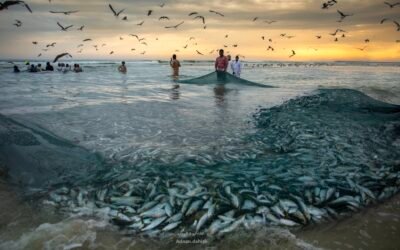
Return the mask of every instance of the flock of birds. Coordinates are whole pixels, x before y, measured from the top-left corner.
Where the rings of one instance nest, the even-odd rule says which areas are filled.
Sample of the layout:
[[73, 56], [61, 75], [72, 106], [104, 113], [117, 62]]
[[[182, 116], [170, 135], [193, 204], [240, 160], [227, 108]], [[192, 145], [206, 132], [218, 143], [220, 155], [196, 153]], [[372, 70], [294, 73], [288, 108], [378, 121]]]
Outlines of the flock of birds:
[[[23, 6], [31, 13], [33, 13], [29, 5], [24, 1], [5, 1], [0, 4], [0, 11], [5, 10], [12, 6], [19, 5]], [[123, 14], [126, 9], [116, 9], [112, 4], [107, 4], [113, 16], [124, 21], [128, 21], [128, 16]], [[200, 20], [203, 29], [207, 29], [206, 17], [197, 12], [192, 12], [187, 15], [194, 20]], [[341, 39], [346, 38], [347, 31], [339, 28], [328, 35], [334, 36], [334, 42], [339, 42], [339, 38]], [[352, 17], [355, 13], [346, 13], [337, 9], [336, 11], [339, 15], [339, 19], [337, 22], [341, 23], [347, 18]], [[338, 0], [329, 0], [323, 3], [321, 9], [327, 10], [337, 5]], [[69, 11], [48, 11], [52, 14], [61, 14], [68, 16], [79, 12], [79, 10], [71, 10]], [[400, 24], [395, 20], [387, 18], [383, 18], [380, 23], [381, 24], [391, 22], [396, 25], [396, 30], [400, 32]], [[75, 25], [67, 25], [57, 22], [58, 27], [64, 32], [70, 31]], [[135, 34], [129, 34], [129, 36], [136, 38], [141, 45], [148, 46], [146, 39]], [[163, 27], [166, 29], [177, 29], [186, 22], [185, 21], [181, 21], [173, 25], [167, 25]], [[260, 38], [269, 42], [267, 49], [267, 51], [275, 51], [275, 49], [272, 45], [273, 41], [272, 38], [266, 39], [265, 35]], [[71, 54], [66, 52], [56, 56], [53, 62], [57, 62], [60, 58], [68, 56], [72, 58]], [[210, 13], [221, 18], [226, 17], [223, 13], [213, 10], [209, 10]], [[395, 3], [383, 2], [391, 9], [400, 6], [400, 2]], [[23, 23], [21, 20], [16, 19], [14, 24], [17, 28], [22, 27]], [[49, 47], [55, 47], [56, 43], [46, 44], [46, 48], [42, 49], [46, 53], [49, 49]], [[283, 33], [279, 37], [290, 39], [294, 38], [294, 36]], [[84, 44], [82, 43], [77, 46], [78, 50], [77, 53], [82, 53], [83, 51]], [[159, 16], [158, 21], [170, 20], [169, 16]], [[264, 23], [271, 24], [276, 23], [276, 20], [263, 20]], [[146, 14], [148, 17], [154, 15], [154, 10], [148, 10]], [[290, 59], [296, 55], [296, 50], [291, 50]], [[76, 29], [79, 31], [83, 31], [86, 26], [83, 25]], [[262, 18], [254, 17], [251, 22], [256, 22]], [[366, 51], [367, 45], [362, 48], [355, 48], [361, 51]], [[91, 37], [83, 40], [84, 43], [92, 41]], [[142, 21], [136, 24], [138, 26], [142, 26], [146, 21]], [[204, 55], [204, 53], [198, 50], [195, 50], [198, 55]], [[207, 54], [212, 54], [219, 50], [213, 49]], [[315, 35], [316, 39], [321, 39], [323, 35]], [[98, 51], [99, 49], [99, 45], [91, 45]], [[157, 7], [162, 8], [166, 5], [164, 2]], [[367, 38], [363, 41], [368, 44], [371, 40]], [[189, 42], [196, 39], [194, 37], [190, 37], [188, 41]], [[190, 44], [186, 44], [182, 49], [187, 49]], [[31, 44], [38, 45], [38, 41], [33, 41]], [[234, 48], [238, 47], [238, 43], [231, 46]], [[146, 51], [145, 50], [139, 54], [145, 55]], [[229, 48], [229, 45], [223, 45], [224, 48]], [[110, 55], [114, 54], [114, 51], [109, 51]], [[107, 44], [102, 44], [101, 47], [107, 46]], [[132, 47], [131, 51], [135, 51], [136, 49]], [[400, 39], [395, 41], [400, 44]], [[229, 35], [225, 35], [225, 39], [229, 37]], [[197, 46], [196, 41], [192, 45]], [[242, 54], [238, 56], [245, 58]], [[120, 41], [125, 38], [120, 37]], [[42, 56], [41, 52], [38, 57]], [[179, 52], [178, 48], [175, 52]], [[318, 48], [313, 50], [318, 51]]]

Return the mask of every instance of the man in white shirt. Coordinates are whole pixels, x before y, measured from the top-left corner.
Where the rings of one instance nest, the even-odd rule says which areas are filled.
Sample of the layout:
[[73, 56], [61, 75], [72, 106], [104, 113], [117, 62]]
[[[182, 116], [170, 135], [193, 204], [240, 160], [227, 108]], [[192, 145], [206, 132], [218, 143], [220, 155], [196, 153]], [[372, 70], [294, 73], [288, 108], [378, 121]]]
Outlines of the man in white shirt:
[[235, 77], [240, 77], [241, 73], [242, 65], [240, 61], [239, 60], [239, 56], [236, 56], [235, 60], [231, 62], [231, 68], [233, 72], [233, 75], [237, 76]]

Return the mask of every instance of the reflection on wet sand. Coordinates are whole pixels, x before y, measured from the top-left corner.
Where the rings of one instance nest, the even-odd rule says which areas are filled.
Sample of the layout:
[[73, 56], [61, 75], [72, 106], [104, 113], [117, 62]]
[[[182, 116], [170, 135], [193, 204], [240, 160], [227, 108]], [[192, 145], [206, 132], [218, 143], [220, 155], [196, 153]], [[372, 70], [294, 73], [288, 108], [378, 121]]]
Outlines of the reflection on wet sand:
[[222, 105], [226, 104], [225, 102], [225, 94], [227, 93], [227, 89], [226, 89], [224, 84], [219, 84], [214, 87], [214, 92], [215, 102], [217, 106], [224, 106]]
[[180, 98], [180, 90], [179, 92], [180, 85], [178, 84], [174, 84], [172, 88], [171, 87], [170, 95], [169, 95], [171, 100], [179, 100]]

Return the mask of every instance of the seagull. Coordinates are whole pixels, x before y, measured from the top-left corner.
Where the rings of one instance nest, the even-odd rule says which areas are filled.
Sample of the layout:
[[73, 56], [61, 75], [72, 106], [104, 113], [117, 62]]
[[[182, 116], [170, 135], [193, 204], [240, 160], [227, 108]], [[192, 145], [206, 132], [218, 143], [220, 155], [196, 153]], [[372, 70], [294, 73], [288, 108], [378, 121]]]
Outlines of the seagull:
[[77, 48], [82, 47], [85, 45], [83, 44], [79, 44], [77, 47]]
[[369, 43], [371, 41], [368, 39], [363, 40], [366, 42], [364, 43]]
[[108, 54], [110, 55], [114, 54], [114, 51], [112, 51]]
[[368, 47], [366, 46], [363, 48], [355, 48], [361, 51], [363, 51]]
[[209, 10], [210, 13], [214, 13], [223, 17], [225, 16], [221, 13], [213, 10]]
[[396, 40], [396, 43], [400, 43], [400, 40]]
[[341, 29], [335, 29], [337, 30], [333, 33], [330, 33], [331, 36], [336, 36], [337, 34], [337, 33], [341, 32], [346, 33], [346, 31]]
[[173, 28], [177, 29], [178, 27], [184, 23], [184, 21], [182, 21], [182, 22], [174, 26], [167, 26], [164, 28], [168, 29]]
[[19, 4], [23, 4], [31, 14], [32, 12], [32, 11], [28, 4], [27, 4], [23, 1], [5, 1], [2, 3], [0, 3], [0, 11], [6, 9], [8, 9], [9, 6], [11, 6]]
[[165, 20], [170, 20], [169, 17], [165, 16], [162, 16], [158, 19], [160, 20], [167, 19]]
[[292, 51], [292, 55], [289, 56], [289, 58], [290, 58], [296, 55], [296, 53], [293, 49]]
[[228, 38], [229, 37], [228, 33], [226, 36], [225, 34], [225, 38]]
[[239, 46], [237, 44], [233, 44], [235, 45], [232, 45], [232, 47], [236, 47], [235, 48]]
[[265, 37], [263, 36], [261, 36], [262, 40], [265, 40]]
[[147, 51], [144, 51], [140, 54], [144, 55], [146, 52]]
[[83, 31], [83, 30], [85, 26], [82, 26], [76, 30], [82, 31]]
[[39, 42], [33, 41], [32, 44], [37, 45], [38, 43]]
[[345, 38], [346, 37], [345, 34], [341, 34], [343, 35], [340, 37]]
[[57, 62], [59, 59], [65, 56], [67, 56], [71, 58], [73, 57], [68, 53], [63, 53], [58, 55], [57, 55], [53, 61], [53, 63]]
[[37, 57], [41, 57], [42, 55], [42, 53], [39, 53]]
[[147, 46], [149, 45], [145, 42], [140, 43], [146, 46]]
[[137, 40], [140, 42], [144, 40], [146, 40], [146, 38], [142, 38]]
[[148, 10], [147, 16], [150, 16], [152, 14], [153, 10]]
[[84, 39], [83, 42], [92, 41], [92, 39], [88, 38], [89, 39]]
[[259, 19], [257, 18], [259, 17], [255, 17], [255, 19], [254, 17], [252, 21], [254, 22]]
[[342, 12], [338, 10], [337, 11], [340, 15], [340, 20], [336, 21], [338, 22], [342, 22], [346, 17], [352, 16], [355, 14], [345, 14]]
[[46, 45], [47, 49], [49, 47], [54, 47], [56, 44], [56, 42], [52, 42], [54, 43], [48, 44]]
[[137, 49], [133, 48], [132, 47], [131, 51], [135, 51]]
[[191, 37], [190, 36], [189, 41], [191, 40], [195, 40], [195, 37]]
[[278, 21], [270, 20], [271, 21], [267, 20], [263, 22], [270, 24], [277, 22]]
[[22, 22], [21, 21], [16, 19], [15, 21], [17, 22], [14, 24], [16, 27], [21, 27], [22, 26]]
[[394, 21], [393, 22], [397, 27], [397, 31], [400, 31], [400, 24], [398, 22]]
[[68, 15], [79, 12], [80, 11], [75, 10], [73, 11], [49, 11], [50, 13], [55, 14], [61, 14]]
[[123, 37], [120, 37], [120, 40], [123, 40]]
[[296, 37], [294, 36], [285, 36], [289, 39]]
[[274, 48], [272, 46], [268, 46], [267, 51], [269, 50], [274, 51]]
[[322, 9], [329, 9], [327, 8], [331, 7], [337, 3], [337, 1], [335, 0], [329, 0], [328, 2], [324, 3], [323, 2]]
[[128, 21], [128, 20], [127, 16], [125, 16], [121, 19], [124, 21]]
[[197, 12], [191, 12], [191, 14], [190, 12], [188, 16], [196, 15], [200, 14]]
[[202, 55], [204, 55], [202, 53], [197, 50], [196, 49], [197, 54]]
[[386, 2], [383, 3], [387, 5], [391, 8], [392, 8], [398, 5], [400, 5], [400, 2], [395, 3], [393, 4]]
[[391, 20], [387, 18], [385, 18], [381, 20], [380, 24], [383, 24], [385, 22]]
[[334, 42], [338, 42], [339, 41], [338, 38], [335, 38]]
[[187, 44], [182, 48], [186, 49], [188, 46], [188, 44]]
[[138, 38], [136, 39], [139, 40], [139, 36], [135, 34], [130, 34], [130, 36]]
[[197, 16], [193, 19], [202, 19], [203, 24], [205, 24], [205, 18], [202, 16]]
[[318, 39], [321, 39], [322, 36], [319, 35], [315, 37]]
[[98, 45], [93, 45], [93, 46], [96, 50], [97, 52], [98, 50]]
[[144, 21], [141, 22], [135, 25], [142, 26], [144, 23]]
[[74, 26], [72, 25], [66, 27], [64, 27], [58, 22], [57, 21], [58, 26], [63, 30], [61, 31], [66, 31], [70, 28]]
[[125, 10], [123, 9], [118, 12], [115, 11], [111, 4], [109, 4], [109, 7], [113, 13], [115, 17], [117, 17]]
[[286, 33], [284, 33], [279, 35], [282, 37], [285, 37], [286, 35]]

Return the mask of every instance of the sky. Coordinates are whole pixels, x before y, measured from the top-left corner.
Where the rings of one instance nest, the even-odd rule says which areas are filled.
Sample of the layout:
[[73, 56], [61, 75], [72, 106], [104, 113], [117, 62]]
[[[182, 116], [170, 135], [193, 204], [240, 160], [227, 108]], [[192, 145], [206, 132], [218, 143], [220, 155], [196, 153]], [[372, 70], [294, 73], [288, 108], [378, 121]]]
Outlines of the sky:
[[[340, 0], [328, 9], [321, 9], [322, 4], [329, 0], [152, 0], [50, 0], [25, 0], [34, 13], [29, 12], [21, 5], [12, 6], [0, 12], [0, 59], [52, 59], [58, 54], [66, 52], [70, 53], [74, 59], [133, 60], [149, 59], [154, 60], [168, 60], [174, 53], [182, 60], [213, 60], [217, 55], [216, 50], [222, 48], [230, 55], [239, 55], [246, 60], [325, 61], [345, 60], [364, 61], [400, 61], [400, 33], [392, 20], [400, 21], [400, 5], [391, 8], [379, 0]], [[111, 4], [117, 11], [124, 9], [118, 18], [113, 15], [108, 5]], [[74, 11], [80, 11], [69, 15], [51, 13], [48, 11]], [[336, 10], [352, 15], [339, 22], [340, 16]], [[67, 31], [62, 31], [57, 22], [64, 26], [75, 25]], [[166, 29], [166, 27], [185, 22], [176, 29]], [[332, 36], [336, 29], [341, 29], [347, 32]], [[22, 26], [17, 28], [14, 24], [16, 19], [22, 21]], [[199, 15], [205, 17], [205, 25], [200, 18], [194, 19]], [[214, 10], [220, 12], [224, 17], [209, 11]], [[379, 24], [384, 17], [391, 20]], [[55, 47], [45, 47], [55, 41]], [[162, 16], [166, 16], [170, 19], [158, 20]], [[84, 24], [83, 31], [76, 30]], [[142, 41], [128, 34], [137, 35]], [[188, 16], [192, 11], [199, 14]], [[152, 10], [151, 16], [147, 15], [149, 10]], [[266, 50], [270, 45], [274, 50]], [[91, 41], [82, 42], [90, 37]], [[143, 26], [136, 25], [144, 21]], [[393, 4], [397, 1], [387, 0]], [[276, 21], [271, 24], [266, 21]], [[127, 20], [121, 20], [126, 16]]]

